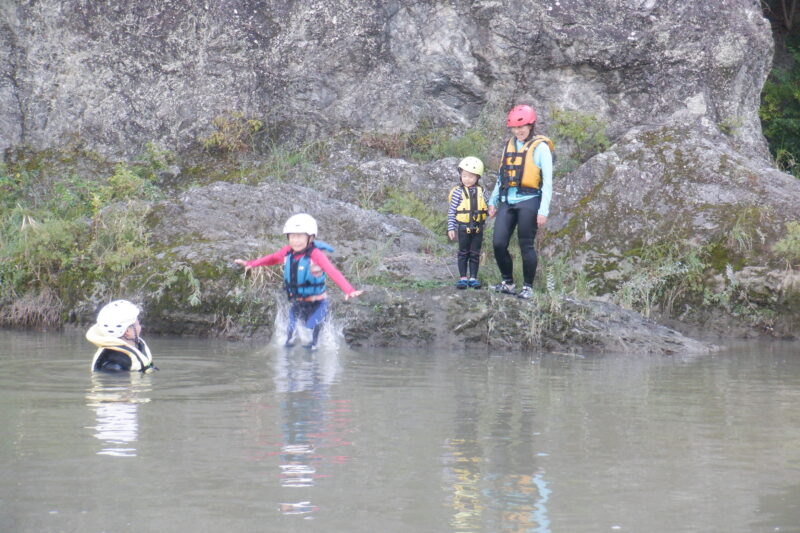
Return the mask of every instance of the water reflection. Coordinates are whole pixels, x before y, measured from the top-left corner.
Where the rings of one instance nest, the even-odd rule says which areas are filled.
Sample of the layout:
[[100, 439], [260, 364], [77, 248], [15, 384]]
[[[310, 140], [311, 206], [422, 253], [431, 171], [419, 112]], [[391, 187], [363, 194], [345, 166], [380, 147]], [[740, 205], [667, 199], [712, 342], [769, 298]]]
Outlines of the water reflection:
[[[341, 371], [337, 350], [325, 348], [315, 352], [296, 348], [291, 349], [279, 348], [275, 358], [275, 382], [281, 415], [282, 443], [281, 447], [280, 486], [290, 489], [307, 489], [313, 487], [321, 476], [317, 468], [327, 459], [317, 449], [345, 442], [338, 431], [341, 419], [336, 413], [350, 411], [331, 410], [330, 388]], [[309, 515], [318, 510], [308, 499], [291, 503], [280, 503], [279, 508], [282, 514]]]
[[446, 440], [442, 459], [444, 484], [449, 493], [448, 503], [453, 512], [449, 522], [454, 532], [492, 531], [505, 531], [533, 533], [547, 533], [551, 532], [547, 506], [551, 492], [542, 466], [537, 466], [537, 459], [548, 454], [535, 452], [535, 441], [541, 434], [536, 428], [534, 399], [525, 393], [509, 394], [508, 390], [517, 388], [514, 383], [529, 379], [512, 368], [508, 377], [510, 382], [509, 389], [490, 388], [479, 382], [457, 379], [456, 384], [455, 434]]
[[115, 375], [92, 373], [91, 378], [92, 383], [86, 394], [87, 406], [94, 411], [96, 425], [87, 427], [95, 432], [94, 437], [101, 441], [103, 446], [96, 454], [119, 457], [133, 457], [137, 455], [136, 443], [138, 439], [138, 405], [150, 402], [148, 395], [151, 390], [151, 376], [139, 373], [130, 373]]
[[481, 529], [483, 509], [480, 484], [481, 478], [480, 466], [482, 461], [480, 452], [474, 439], [465, 439], [451, 438], [446, 444], [445, 463], [450, 465], [445, 472], [445, 481], [452, 493], [452, 498], [451, 502], [454, 512], [450, 522], [454, 531], [473, 531]]

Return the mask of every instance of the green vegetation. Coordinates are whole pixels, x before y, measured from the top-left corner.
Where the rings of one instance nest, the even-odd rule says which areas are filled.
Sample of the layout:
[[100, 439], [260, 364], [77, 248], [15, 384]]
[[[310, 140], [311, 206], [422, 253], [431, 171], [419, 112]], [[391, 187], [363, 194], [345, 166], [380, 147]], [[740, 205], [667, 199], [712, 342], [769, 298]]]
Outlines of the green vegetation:
[[800, 155], [800, 67], [797, 62], [800, 61], [800, 50], [795, 42], [788, 45], [795, 64], [791, 69], [775, 68], [765, 84], [762, 93], [762, 102], [759, 112], [765, 137], [769, 142], [770, 149], [778, 165], [784, 170], [798, 176], [800, 171], [795, 163]]
[[[382, 152], [392, 158], [403, 158], [421, 162], [431, 161], [449, 157], [464, 157], [470, 155], [480, 157], [489, 169], [498, 168], [500, 153], [500, 144], [508, 135], [504, 122], [504, 112], [488, 106], [473, 126], [466, 129], [451, 127], [434, 127], [432, 121], [424, 119], [414, 131], [397, 133], [366, 133], [360, 139], [360, 145]], [[543, 133], [555, 140], [557, 157], [556, 176], [569, 173], [594, 155], [607, 149], [611, 145], [606, 133], [607, 125], [591, 113], [551, 108], [549, 130]]]
[[379, 210], [380, 212], [407, 216], [419, 220], [423, 226], [430, 230], [433, 234], [441, 238], [443, 242], [446, 240], [446, 218], [443, 213], [432, 208], [429, 203], [418, 197], [414, 192], [398, 189], [393, 189], [388, 192], [386, 200]]
[[639, 311], [648, 318], [655, 306], [659, 306], [664, 314], [669, 315], [676, 301], [690, 292], [702, 289], [702, 277], [707, 267], [702, 250], [677, 242], [662, 241], [662, 242], [631, 250], [628, 254], [634, 265], [626, 279], [620, 285], [613, 297], [621, 306]]
[[[51, 324], [60, 323], [63, 310], [76, 305], [81, 298], [105, 299], [138, 290], [138, 285], [146, 278], [157, 287], [161, 283], [175, 283], [170, 272], [145, 278], [144, 264], [152, 257], [153, 252], [145, 222], [148, 209], [146, 201], [158, 199], [161, 194], [155, 183], [158, 169], [164, 164], [163, 155], [148, 145], [147, 152], [132, 165], [117, 164], [104, 178], [85, 177], [65, 154], [42, 154], [38, 157], [25, 157], [0, 167], [0, 301], [3, 305], [0, 323]], [[190, 305], [199, 301], [199, 290], [191, 292]], [[191, 273], [184, 268], [181, 273], [192, 283]], [[44, 317], [40, 308], [44, 301], [49, 306]]]
[[554, 108], [550, 110], [552, 123], [550, 127], [550, 135], [556, 146], [556, 153], [560, 156], [555, 169], [556, 176], [566, 174], [574, 170], [581, 164], [595, 155], [608, 149], [610, 142], [606, 133], [607, 125], [592, 114], [578, 111], [564, 110]]
[[231, 153], [239, 153], [253, 150], [257, 136], [264, 129], [264, 122], [258, 119], [247, 117], [242, 111], [232, 111], [216, 117], [212, 121], [213, 132], [199, 138], [198, 140], [205, 150], [216, 153], [224, 154]]
[[790, 266], [795, 266], [800, 264], [800, 222], [794, 221], [788, 223], [786, 227], [787, 231], [787, 235], [776, 243], [773, 249], [775, 252], [786, 259]]
[[[795, 22], [799, 14], [796, 0], [763, 0], [762, 5], [765, 16], [773, 22], [777, 53], [775, 59], [773, 69], [765, 83], [761, 96], [761, 105], [759, 111], [763, 132], [768, 141], [770, 150], [778, 167], [800, 178], [800, 168], [797, 164], [800, 154], [800, 32]], [[785, 53], [781, 51], [785, 47]]]

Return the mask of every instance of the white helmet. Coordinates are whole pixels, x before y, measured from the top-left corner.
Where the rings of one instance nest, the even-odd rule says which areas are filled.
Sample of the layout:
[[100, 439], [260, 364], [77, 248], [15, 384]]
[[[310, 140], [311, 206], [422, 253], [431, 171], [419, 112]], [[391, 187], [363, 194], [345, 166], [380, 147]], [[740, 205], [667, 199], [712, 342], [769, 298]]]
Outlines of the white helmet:
[[312, 235], [316, 236], [318, 228], [316, 220], [310, 215], [303, 213], [291, 216], [286, 222], [283, 229], [283, 234], [298, 233]]
[[126, 300], [117, 300], [111, 302], [103, 307], [98, 314], [97, 320], [97, 324], [104, 333], [114, 337], [120, 337], [124, 334], [128, 327], [136, 322], [140, 311], [138, 307], [132, 303]]

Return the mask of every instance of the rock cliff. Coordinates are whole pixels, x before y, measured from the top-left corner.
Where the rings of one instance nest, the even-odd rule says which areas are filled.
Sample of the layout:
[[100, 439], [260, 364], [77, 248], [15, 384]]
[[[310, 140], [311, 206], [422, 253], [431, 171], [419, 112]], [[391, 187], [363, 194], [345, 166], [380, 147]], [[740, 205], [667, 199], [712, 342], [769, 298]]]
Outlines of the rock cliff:
[[737, 123], [735, 138], [739, 150], [764, 157], [766, 153], [757, 114], [760, 89], [769, 70], [773, 45], [769, 27], [756, 0], [601, 0], [550, 0], [418, 2], [326, 0], [272, 2], [253, 0], [106, 3], [83, 0], [9, 0], [0, 6], [0, 150], [23, 143], [41, 149], [79, 137], [101, 153], [133, 153], [147, 141], [160, 140], [173, 150], [188, 147], [209, 128], [213, 118], [228, 110], [262, 118], [283, 135], [307, 137], [345, 129], [393, 131], [412, 129], [421, 119], [471, 124], [488, 102], [504, 107], [525, 100], [539, 108], [546, 128], [549, 108], [588, 110], [609, 123], [614, 136], [640, 125], [699, 118], [711, 125]]
[[[102, 3], [83, 0], [11, 1], [0, 4], [0, 150], [47, 150], [72, 145], [112, 161], [133, 156], [151, 141], [185, 158], [172, 175], [184, 174], [219, 116], [235, 113], [265, 124], [255, 158], [273, 144], [330, 139], [343, 132], [359, 135], [412, 132], [424, 125], [474, 127], [487, 119], [501, 125], [503, 109], [525, 101], [539, 110], [538, 131], [548, 133], [560, 110], [581, 111], [603, 123], [612, 142], [589, 160], [574, 159], [575, 143], [563, 138], [558, 157], [578, 161], [556, 180], [552, 216], [541, 239], [544, 256], [565, 258], [586, 273], [601, 302], [578, 302], [562, 295], [546, 302], [550, 307], [569, 310], [567, 322], [554, 319], [516, 345], [570, 348], [565, 332], [574, 332], [574, 344], [613, 349], [615, 338], [644, 338], [630, 315], [606, 302], [615, 293], [666, 317], [707, 324], [724, 307], [729, 317], [741, 311], [734, 301], [774, 313], [758, 325], [786, 335], [798, 326], [798, 285], [773, 247], [800, 216], [800, 182], [772, 168], [757, 114], [760, 91], [770, 67], [773, 46], [770, 29], [756, 0], [554, 0], [416, 2], [319, 0], [275, 2], [248, 0]], [[414, 219], [376, 212], [371, 200], [376, 190], [406, 189], [441, 215], [456, 159], [422, 164], [366, 153], [346, 142], [334, 145], [328, 158], [281, 175], [268, 169], [252, 184], [221, 182], [193, 188], [149, 207], [148, 224], [157, 254], [150, 273], [186, 264], [202, 287], [202, 303], [190, 308], [179, 293], [165, 296], [159, 288], [138, 296], [148, 304], [154, 327], [164, 332], [251, 334], [275, 316], [274, 300], [259, 298], [229, 262], [235, 256], [253, 256], [280, 244], [279, 224], [291, 213], [304, 209], [318, 215], [348, 274], [403, 284], [400, 289], [375, 288], [370, 297], [342, 311], [351, 321], [345, 332], [354, 343], [404, 342], [413, 326], [421, 338], [460, 343], [473, 337], [448, 318], [429, 319], [437, 309], [459, 309], [445, 289], [413, 289], [451, 276], [452, 251]], [[525, 317], [528, 309], [482, 293], [469, 295], [479, 343], [514, 345], [515, 331], [502, 321]], [[659, 304], [649, 301], [664, 279], [688, 275], [693, 250], [703, 250], [704, 268]], [[671, 331], [651, 330], [657, 352], [705, 350]], [[75, 315], [87, 319], [95, 303], [88, 290]], [[380, 339], [359, 324], [370, 324], [387, 333]], [[610, 323], [629, 324], [600, 337]], [[654, 271], [662, 277], [652, 280], [640, 274]], [[268, 280], [260, 287], [270, 293], [275, 284]], [[616, 346], [645, 346], [636, 340]]]

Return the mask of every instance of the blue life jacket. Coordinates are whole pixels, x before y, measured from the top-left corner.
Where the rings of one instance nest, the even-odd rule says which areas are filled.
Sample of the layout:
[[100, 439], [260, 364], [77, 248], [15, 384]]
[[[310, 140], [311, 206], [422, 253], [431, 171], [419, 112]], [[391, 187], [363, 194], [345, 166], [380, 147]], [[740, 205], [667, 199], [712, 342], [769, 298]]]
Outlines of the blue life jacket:
[[311, 253], [315, 248], [332, 253], [334, 248], [322, 241], [314, 241], [304, 250], [300, 252], [291, 252], [286, 256], [284, 266], [284, 281], [287, 295], [290, 300], [322, 294], [326, 289], [326, 275], [323, 271], [318, 276], [311, 273]]

